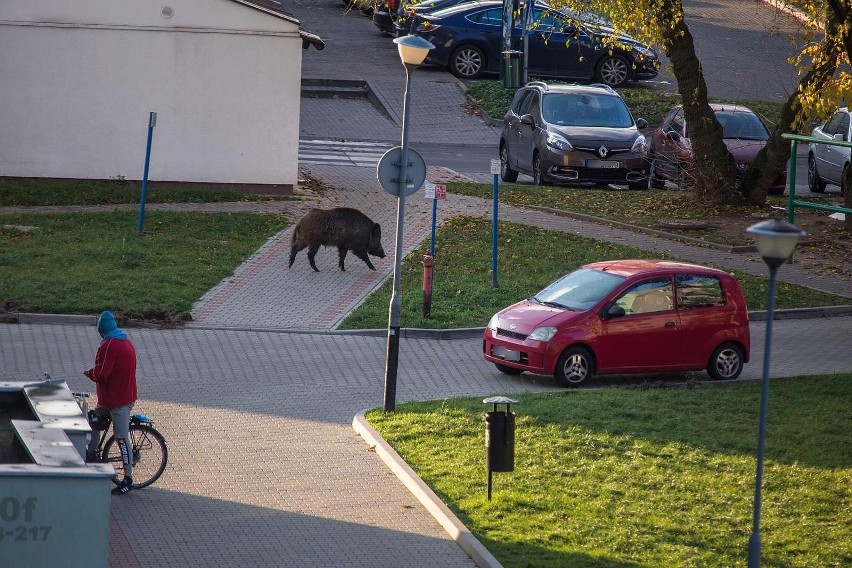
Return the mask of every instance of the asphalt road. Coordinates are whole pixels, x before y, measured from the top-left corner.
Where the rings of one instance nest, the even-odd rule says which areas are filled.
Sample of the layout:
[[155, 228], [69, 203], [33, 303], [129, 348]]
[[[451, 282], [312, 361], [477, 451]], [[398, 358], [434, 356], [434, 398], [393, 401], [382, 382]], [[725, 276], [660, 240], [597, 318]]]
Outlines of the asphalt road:
[[[740, 0], [685, 0], [683, 4], [710, 96], [741, 100], [761, 100], [784, 101], [795, 88], [798, 79], [797, 72], [786, 60], [798, 51], [789, 40], [803, 29], [797, 20], [761, 2], [744, 2]], [[377, 81], [404, 81], [395, 45], [390, 37], [379, 32], [370, 19], [355, 11], [347, 10], [336, 0], [314, 1], [294, 0], [287, 8], [310, 30], [321, 35], [328, 45], [324, 52], [306, 51], [303, 60], [303, 76], [313, 78], [347, 78]], [[428, 164], [446, 167], [481, 181], [491, 181], [490, 160], [497, 158], [496, 143], [489, 140], [480, 144], [460, 143], [447, 139], [444, 143], [417, 143], [416, 147]], [[369, 133], [361, 129], [359, 138], [399, 143], [399, 125], [385, 124], [378, 117]], [[664, 69], [655, 80], [641, 83], [655, 89], [676, 90], [675, 80], [667, 68], [667, 59], [663, 55]], [[800, 147], [796, 179], [797, 195], [811, 195], [807, 189], [805, 149]], [[432, 67], [418, 72], [433, 82], [450, 82], [455, 80], [448, 72]], [[839, 187], [829, 186], [828, 193], [839, 193]]]

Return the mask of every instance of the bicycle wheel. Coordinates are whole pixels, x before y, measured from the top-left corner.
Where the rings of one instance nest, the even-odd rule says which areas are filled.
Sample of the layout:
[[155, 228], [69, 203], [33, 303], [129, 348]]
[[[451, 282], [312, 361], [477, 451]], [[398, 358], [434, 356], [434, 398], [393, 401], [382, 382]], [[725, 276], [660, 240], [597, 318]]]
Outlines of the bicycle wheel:
[[[129, 429], [129, 436], [132, 442], [133, 462], [133, 489], [145, 488], [155, 482], [162, 474], [167, 464], [168, 452], [165, 440], [159, 432], [150, 426], [133, 424]], [[111, 463], [120, 475], [123, 470], [120, 450], [113, 434], [105, 444], [103, 454], [107, 463]], [[121, 480], [117, 477], [112, 480], [116, 484]]]

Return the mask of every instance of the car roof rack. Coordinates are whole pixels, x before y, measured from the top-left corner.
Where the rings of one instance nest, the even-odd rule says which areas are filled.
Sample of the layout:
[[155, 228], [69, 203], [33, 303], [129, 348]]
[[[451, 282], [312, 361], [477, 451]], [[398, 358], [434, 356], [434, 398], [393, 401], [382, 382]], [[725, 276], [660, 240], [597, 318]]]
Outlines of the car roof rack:
[[616, 93], [616, 91], [609, 85], [601, 83], [594, 83], [589, 86], [603, 88], [608, 91], [612, 93]]
[[528, 82], [526, 86], [531, 86], [544, 88], [542, 89], [546, 91], [549, 90], [549, 86], [547, 83], [540, 81], [531, 81], [533, 82]]

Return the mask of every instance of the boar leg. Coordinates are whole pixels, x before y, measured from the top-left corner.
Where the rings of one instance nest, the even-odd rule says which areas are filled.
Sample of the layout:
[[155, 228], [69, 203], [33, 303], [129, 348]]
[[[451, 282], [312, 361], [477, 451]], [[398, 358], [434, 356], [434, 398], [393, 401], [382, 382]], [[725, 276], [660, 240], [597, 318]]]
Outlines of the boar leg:
[[344, 262], [348, 252], [348, 248], [344, 246], [338, 246], [339, 260], [339, 267], [341, 271], [345, 271]]
[[320, 247], [320, 243], [312, 243], [309, 248], [307, 254], [309, 261], [310, 265], [315, 271], [319, 272], [319, 271], [315, 263], [315, 256]]
[[297, 246], [295, 241], [291, 246], [288, 268], [291, 268], [294, 263], [297, 254], [307, 246], [305, 245]]
[[366, 252], [353, 250], [353, 254], [357, 257], [365, 262], [369, 269], [376, 270], [374, 266], [371, 262]]

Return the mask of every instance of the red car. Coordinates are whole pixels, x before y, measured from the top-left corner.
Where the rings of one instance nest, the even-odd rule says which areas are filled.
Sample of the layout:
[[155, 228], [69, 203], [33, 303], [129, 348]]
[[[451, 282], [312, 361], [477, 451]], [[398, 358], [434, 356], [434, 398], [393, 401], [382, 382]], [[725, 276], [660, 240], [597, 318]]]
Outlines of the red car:
[[[690, 137], [690, 125], [687, 124], [682, 106], [678, 106], [671, 109], [662, 122], [652, 133], [648, 153], [648, 159], [650, 163], [649, 185], [650, 189], [664, 189], [666, 179], [683, 188], [695, 176]], [[759, 117], [746, 106], [714, 103], [710, 105], [723, 129], [723, 140], [736, 162], [738, 183], [743, 178], [748, 167], [761, 149], [765, 146], [770, 135], [769, 131]], [[786, 183], [786, 172], [782, 172], [770, 189], [769, 193], [775, 195], [783, 195]]]
[[750, 339], [747, 305], [735, 277], [721, 270], [686, 263], [657, 260], [616, 260], [588, 264], [560, 278], [533, 296], [504, 309], [492, 317], [484, 333], [483, 356], [503, 373], [517, 375], [524, 371], [554, 376], [558, 385], [568, 387], [588, 383], [595, 374], [608, 374], [706, 370], [712, 379], [736, 379], [749, 359]]

